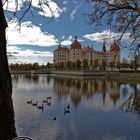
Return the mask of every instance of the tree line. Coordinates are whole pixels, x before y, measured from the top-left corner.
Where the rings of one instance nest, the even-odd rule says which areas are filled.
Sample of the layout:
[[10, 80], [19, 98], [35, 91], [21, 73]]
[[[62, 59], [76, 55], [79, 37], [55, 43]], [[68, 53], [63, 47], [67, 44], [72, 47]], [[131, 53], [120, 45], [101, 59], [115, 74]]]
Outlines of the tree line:
[[123, 70], [128, 69], [132, 71], [137, 71], [137, 70], [140, 66], [137, 61], [133, 60], [132, 60], [129, 62], [117, 62], [116, 66], [114, 62], [110, 62], [108, 65], [106, 62], [99, 63], [98, 59], [96, 59], [91, 63], [93, 64], [89, 64], [87, 60], [86, 59], [82, 60], [84, 61], [78, 60], [75, 62], [70, 61], [64, 62], [59, 63], [55, 64], [49, 62], [45, 65], [46, 64], [40, 64], [36, 62], [34, 63], [29, 63], [25, 64], [21, 63], [22, 64], [17, 63], [13, 64], [12, 62], [9, 66], [11, 71], [23, 71], [40, 70], [104, 70], [102, 71], [110, 70], [112, 71], [117, 69], [118, 70], [125, 69]]

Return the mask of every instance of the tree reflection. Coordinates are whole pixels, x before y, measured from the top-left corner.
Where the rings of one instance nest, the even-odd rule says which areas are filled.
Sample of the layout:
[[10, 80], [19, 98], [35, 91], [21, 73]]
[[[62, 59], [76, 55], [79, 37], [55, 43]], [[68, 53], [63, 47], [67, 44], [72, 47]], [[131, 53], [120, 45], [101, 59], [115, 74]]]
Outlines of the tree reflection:
[[[81, 101], [82, 97], [91, 97], [95, 95], [101, 95], [102, 99], [101, 102], [104, 107], [106, 100], [104, 99], [109, 98], [109, 100], [107, 100], [115, 106], [117, 102], [120, 98], [120, 92], [121, 84], [117, 82], [119, 81], [108, 80], [104, 78], [105, 79], [77, 79], [69, 78], [55, 77], [54, 80], [54, 92], [60, 97], [64, 96], [68, 96], [74, 104], [75, 105], [77, 106]], [[105, 95], [109, 94], [108, 95], [108, 96]]]
[[[127, 112], [131, 112], [136, 114], [135, 115], [139, 118], [140, 118], [140, 92], [137, 88], [137, 84], [131, 84], [131, 86], [133, 89], [133, 93], [130, 97], [128, 101], [123, 104], [122, 109]], [[125, 93], [125, 90], [124, 91]]]
[[14, 117], [13, 103], [11, 97], [6, 97], [0, 96], [0, 140], [11, 140], [17, 136], [16, 131]]

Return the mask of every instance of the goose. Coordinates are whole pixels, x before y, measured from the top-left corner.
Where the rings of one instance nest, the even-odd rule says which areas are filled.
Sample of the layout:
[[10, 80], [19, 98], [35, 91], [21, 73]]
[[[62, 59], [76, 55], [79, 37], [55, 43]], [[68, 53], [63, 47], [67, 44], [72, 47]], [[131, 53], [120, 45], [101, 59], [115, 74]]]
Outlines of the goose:
[[42, 106], [38, 106], [38, 109], [42, 109], [43, 110], [44, 109], [44, 105], [42, 103]]
[[27, 104], [32, 104], [32, 100], [28, 101], [27, 100]]
[[67, 107], [67, 109], [70, 109], [70, 104], [68, 104]]
[[70, 110], [66, 108], [64, 108], [64, 115], [66, 113], [70, 113]]
[[48, 102], [47, 100], [47, 105], [50, 106], [51, 106], [51, 102]]
[[51, 101], [51, 96], [48, 96], [47, 99], [48, 101], [50, 99]]
[[37, 106], [38, 102], [36, 100], [36, 103], [32, 103], [32, 106]]
[[43, 103], [47, 103], [49, 101], [47, 100], [43, 100]]
[[53, 120], [56, 120], [56, 117], [53, 117]]

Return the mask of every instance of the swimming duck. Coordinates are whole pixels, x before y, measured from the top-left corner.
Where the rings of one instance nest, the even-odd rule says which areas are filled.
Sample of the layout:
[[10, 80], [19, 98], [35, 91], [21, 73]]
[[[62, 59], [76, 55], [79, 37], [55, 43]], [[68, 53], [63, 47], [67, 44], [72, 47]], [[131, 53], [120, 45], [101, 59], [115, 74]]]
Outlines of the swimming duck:
[[67, 107], [68, 111], [70, 108], [70, 104], [68, 104]]
[[53, 117], [53, 120], [56, 120], [56, 117]]
[[38, 106], [38, 109], [42, 109], [43, 111], [44, 107], [44, 104], [41, 105], [43, 106]]
[[48, 96], [47, 99], [48, 101], [50, 99], [51, 101], [51, 96]]
[[70, 110], [66, 108], [64, 108], [64, 115], [66, 113], [70, 113]]
[[27, 104], [32, 104], [32, 100], [28, 101], [27, 100]]
[[32, 106], [37, 106], [38, 102], [36, 100], [36, 103], [32, 103]]

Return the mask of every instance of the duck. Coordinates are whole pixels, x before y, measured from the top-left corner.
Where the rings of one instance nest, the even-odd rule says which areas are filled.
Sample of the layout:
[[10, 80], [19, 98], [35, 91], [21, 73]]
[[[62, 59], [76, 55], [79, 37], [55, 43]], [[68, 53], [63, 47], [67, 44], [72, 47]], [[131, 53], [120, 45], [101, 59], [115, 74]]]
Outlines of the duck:
[[67, 107], [68, 111], [70, 108], [70, 104], [68, 104]]
[[48, 101], [50, 99], [51, 101], [51, 96], [48, 96], [47, 99]]
[[49, 101], [47, 100], [43, 100], [43, 103], [47, 103]]
[[50, 106], [51, 106], [51, 102], [47, 102], [47, 105]]
[[70, 110], [66, 108], [64, 108], [64, 115], [66, 113], [70, 113]]
[[56, 117], [53, 117], [53, 120], [56, 120]]
[[32, 100], [28, 101], [27, 100], [27, 104], [32, 104]]
[[37, 106], [38, 102], [36, 100], [36, 103], [32, 103], [32, 106]]
[[43, 111], [44, 107], [44, 104], [41, 105], [43, 106], [38, 106], [38, 109], [42, 109]]

